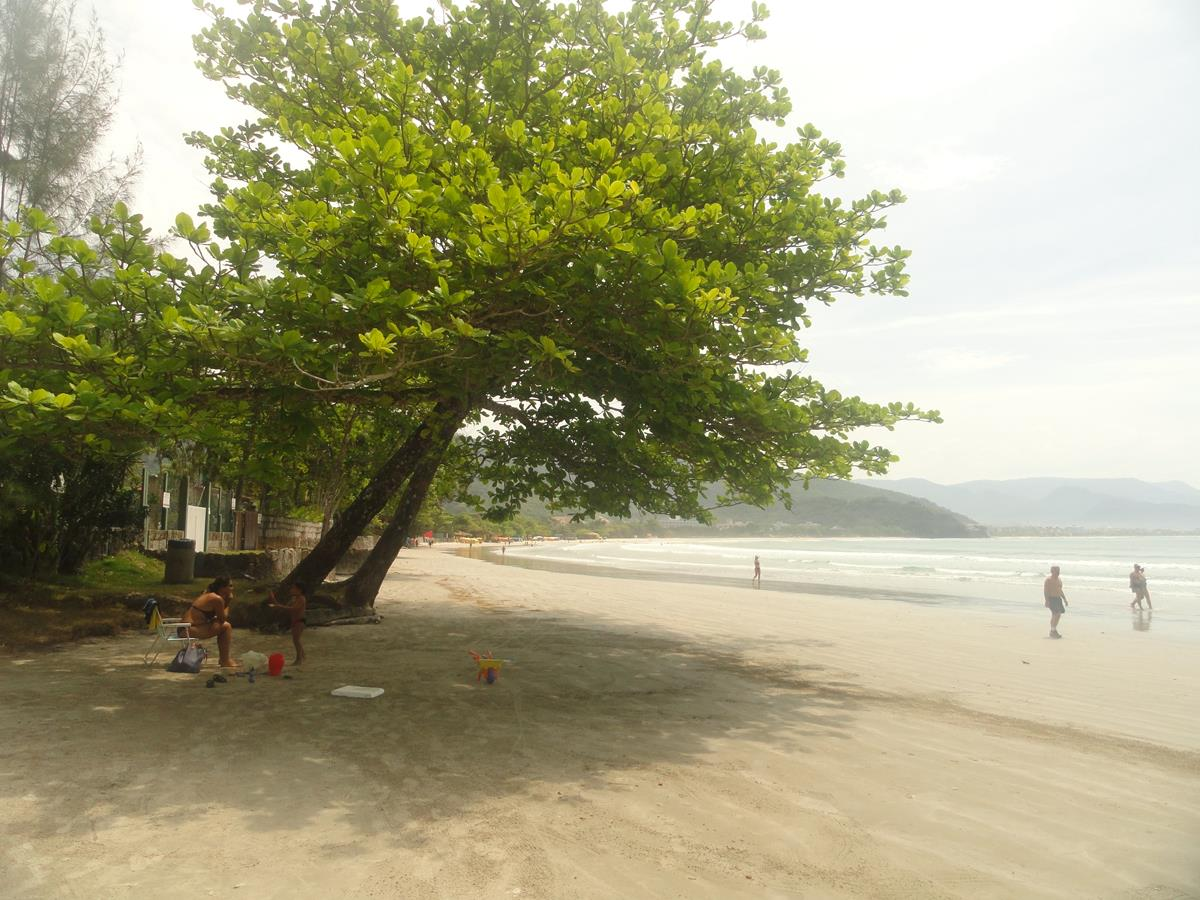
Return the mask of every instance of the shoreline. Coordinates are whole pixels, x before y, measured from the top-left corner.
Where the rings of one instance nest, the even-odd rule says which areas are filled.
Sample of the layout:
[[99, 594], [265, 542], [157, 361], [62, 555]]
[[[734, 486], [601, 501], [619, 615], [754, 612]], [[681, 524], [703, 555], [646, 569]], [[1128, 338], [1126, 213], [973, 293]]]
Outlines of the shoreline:
[[730, 587], [808, 595], [851, 597], [866, 599], [880, 598], [900, 602], [922, 604], [939, 603], [932, 597], [941, 596], [948, 603], [962, 602], [958, 598], [948, 595], [862, 587], [829, 585], [815, 582], [783, 581], [769, 581], [759, 588], [749, 587], [750, 578], [693, 575], [683, 572], [657, 572], [566, 561], [524, 558], [519, 552], [510, 557], [501, 554], [490, 546], [481, 546], [482, 554], [474, 555], [469, 547], [448, 549], [443, 551], [462, 557], [501, 566], [514, 566], [531, 570], [638, 581], [650, 581], [681, 585], [719, 585]]
[[[746, 554], [745, 578], [687, 570], [688, 563], [670, 556], [651, 556], [628, 563], [598, 562], [589, 556], [583, 558], [531, 556], [527, 553], [543, 551], [541, 545], [522, 543], [503, 554], [499, 543], [434, 547], [439, 550], [501, 567], [628, 581], [656, 582], [666, 585], [720, 586], [730, 590], [751, 590], [789, 595], [800, 602], [805, 596], [852, 599], [944, 609], [975, 614], [1002, 614], [1014, 619], [1027, 619], [1031, 612], [1042, 609], [1041, 575], [1023, 584], [981, 573], [969, 579], [927, 575], [919, 571], [866, 573], [849, 569], [839, 573], [821, 573], [822, 581], [798, 577], [803, 571], [795, 570], [769, 568], [771, 560], [764, 556], [764, 577], [760, 588], [750, 584], [751, 559], [756, 551], [769, 553], [777, 549], [768, 541], [775, 540], [784, 550], [808, 553], [787, 537], [748, 543], [740, 539], [705, 541], [715, 548], [737, 548]], [[1194, 641], [1200, 639], [1200, 610], [1189, 595], [1156, 591], [1155, 608], [1143, 611], [1144, 615], [1130, 609], [1128, 595], [1118, 578], [1107, 579], [1101, 586], [1084, 574], [1068, 580], [1071, 619], [1090, 619], [1116, 629], [1131, 627], [1134, 632], [1153, 630]], [[695, 545], [694, 540], [649, 538], [596, 541], [555, 542], [545, 546], [563, 552], [576, 547], [587, 550], [609, 544]], [[846, 552], [841, 548], [829, 548], [830, 540], [813, 539], [824, 546], [813, 555]], [[849, 546], [878, 539], [847, 539]], [[709, 563], [697, 556], [695, 565], [705, 567]], [[894, 539], [903, 543], [917, 539]]]

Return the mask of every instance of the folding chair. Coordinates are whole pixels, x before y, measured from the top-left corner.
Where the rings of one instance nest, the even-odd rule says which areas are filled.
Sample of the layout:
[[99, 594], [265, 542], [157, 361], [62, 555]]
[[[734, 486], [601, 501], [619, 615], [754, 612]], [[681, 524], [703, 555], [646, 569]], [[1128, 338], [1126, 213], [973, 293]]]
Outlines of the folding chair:
[[147, 665], [154, 664], [160, 654], [164, 649], [168, 649], [172, 643], [182, 643], [187, 647], [200, 641], [190, 635], [191, 624], [178, 617], [163, 618], [159, 612], [156, 602], [150, 612], [150, 624], [155, 633], [153, 642], [144, 655], [143, 662]]

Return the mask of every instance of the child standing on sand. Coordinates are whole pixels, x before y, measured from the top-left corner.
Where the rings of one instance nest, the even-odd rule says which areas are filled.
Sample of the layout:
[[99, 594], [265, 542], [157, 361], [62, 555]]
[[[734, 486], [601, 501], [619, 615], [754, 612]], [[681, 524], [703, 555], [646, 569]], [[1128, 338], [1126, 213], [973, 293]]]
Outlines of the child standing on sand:
[[290, 603], [286, 605], [277, 602], [275, 592], [271, 592], [268, 606], [272, 608], [283, 610], [289, 613], [291, 634], [296, 651], [295, 666], [304, 664], [306, 657], [301, 640], [306, 624], [307, 590], [303, 584], [293, 583], [290, 587]]

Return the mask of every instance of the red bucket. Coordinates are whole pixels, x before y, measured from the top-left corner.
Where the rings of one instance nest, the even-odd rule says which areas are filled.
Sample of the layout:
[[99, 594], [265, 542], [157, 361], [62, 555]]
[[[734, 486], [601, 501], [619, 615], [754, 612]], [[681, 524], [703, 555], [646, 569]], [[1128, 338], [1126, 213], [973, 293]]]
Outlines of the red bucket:
[[272, 676], [279, 676], [284, 668], [285, 658], [282, 653], [272, 653], [268, 659], [268, 673]]

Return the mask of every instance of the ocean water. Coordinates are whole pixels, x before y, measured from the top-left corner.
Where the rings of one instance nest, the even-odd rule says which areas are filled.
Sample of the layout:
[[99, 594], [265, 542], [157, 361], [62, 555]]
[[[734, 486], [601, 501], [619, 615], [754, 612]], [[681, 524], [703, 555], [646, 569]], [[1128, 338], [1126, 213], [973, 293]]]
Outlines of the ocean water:
[[1100, 536], [966, 539], [814, 538], [703, 540], [627, 540], [552, 542], [508, 547], [505, 563], [616, 575], [645, 575], [671, 580], [750, 585], [754, 555], [760, 556], [764, 589], [848, 594], [904, 602], [1026, 612], [1042, 604], [1042, 583], [1052, 565], [1059, 565], [1073, 615], [1128, 615], [1128, 575], [1135, 561], [1146, 568], [1156, 624], [1176, 624], [1200, 634], [1200, 536]]

